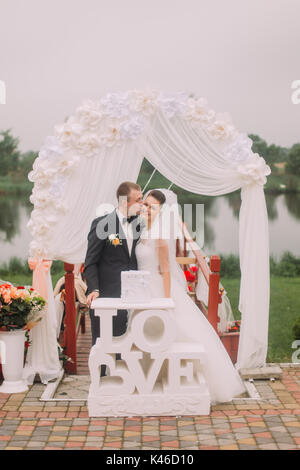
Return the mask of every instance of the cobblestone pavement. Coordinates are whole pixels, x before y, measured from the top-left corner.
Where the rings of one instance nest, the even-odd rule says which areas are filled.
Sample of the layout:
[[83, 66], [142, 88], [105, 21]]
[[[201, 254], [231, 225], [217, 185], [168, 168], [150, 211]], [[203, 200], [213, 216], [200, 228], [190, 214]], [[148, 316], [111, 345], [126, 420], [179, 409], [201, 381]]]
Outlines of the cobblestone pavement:
[[46, 386], [40, 384], [34, 384], [27, 393], [10, 395], [0, 394], [0, 449], [10, 450], [19, 449], [53, 450], [64, 449], [171, 449], [208, 449], [262, 449], [266, 450], [281, 449], [300, 449], [300, 366], [298, 367], [284, 367], [282, 380], [270, 381], [254, 381], [263, 400], [242, 401], [236, 400], [229, 404], [220, 404], [213, 406], [210, 416], [166, 417], [107, 418], [89, 418], [85, 401], [39, 401]]
[[39, 401], [46, 387], [41, 384], [34, 384], [27, 393], [10, 395], [0, 394], [0, 450], [19, 450], [24, 449], [49, 450], [76, 449], [81, 450], [147, 449], [151, 450], [164, 449], [174, 450], [183, 449], [217, 450], [260, 449], [266, 450], [281, 449], [300, 449], [300, 364], [292, 367], [282, 367], [283, 373], [282, 380], [273, 382], [267, 380], [255, 381], [256, 388], [262, 400], [235, 400], [231, 403], [214, 405], [209, 416], [164, 417], [109, 418], [89, 418], [86, 403], [89, 381], [87, 364], [91, 341], [90, 323], [88, 320], [86, 334], [80, 334], [77, 346], [78, 376], [65, 376], [54, 396], [61, 401]]

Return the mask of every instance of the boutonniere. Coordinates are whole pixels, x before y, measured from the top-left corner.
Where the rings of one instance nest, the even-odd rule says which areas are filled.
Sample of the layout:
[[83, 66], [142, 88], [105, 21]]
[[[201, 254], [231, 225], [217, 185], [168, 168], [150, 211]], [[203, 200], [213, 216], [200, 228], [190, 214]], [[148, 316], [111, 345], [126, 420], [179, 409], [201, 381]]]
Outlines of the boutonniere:
[[122, 245], [122, 241], [119, 236], [119, 234], [111, 234], [108, 239], [109, 243], [114, 246]]

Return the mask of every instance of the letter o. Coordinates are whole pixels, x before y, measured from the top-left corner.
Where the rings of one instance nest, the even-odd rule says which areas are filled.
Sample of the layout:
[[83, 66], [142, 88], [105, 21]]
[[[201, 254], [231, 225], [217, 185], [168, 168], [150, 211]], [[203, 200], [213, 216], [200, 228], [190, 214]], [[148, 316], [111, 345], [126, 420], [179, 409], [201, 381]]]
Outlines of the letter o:
[[[166, 310], [144, 310], [136, 314], [132, 321], [131, 329], [133, 340], [137, 347], [146, 352], [159, 352], [167, 350], [170, 344], [174, 342], [176, 338], [176, 329], [174, 320], [170, 312]], [[164, 328], [163, 335], [154, 334], [151, 336], [145, 336], [144, 329], [146, 321], [157, 316], [163, 324]]]

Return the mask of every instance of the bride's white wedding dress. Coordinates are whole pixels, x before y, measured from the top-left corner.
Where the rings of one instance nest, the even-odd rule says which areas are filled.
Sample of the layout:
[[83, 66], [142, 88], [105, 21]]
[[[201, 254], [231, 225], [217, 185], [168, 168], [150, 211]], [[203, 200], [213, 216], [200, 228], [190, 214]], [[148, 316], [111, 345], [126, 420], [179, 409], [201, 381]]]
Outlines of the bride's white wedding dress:
[[[233, 364], [216, 332], [202, 313], [187, 293], [185, 284], [180, 276], [185, 276], [174, 259], [178, 269], [171, 268], [171, 296], [175, 304], [175, 308], [173, 312], [174, 318], [176, 325], [177, 336], [176, 340], [183, 342], [200, 342], [205, 349], [207, 356], [207, 361], [203, 369], [203, 371], [209, 390], [212, 403], [216, 403], [230, 401], [235, 397], [245, 392], [245, 386]], [[139, 270], [145, 270], [151, 272], [151, 293], [153, 297], [164, 297], [163, 279], [159, 271], [159, 265], [155, 239], [141, 238], [136, 247], [136, 255]], [[155, 328], [155, 318], [153, 316], [151, 328]]]

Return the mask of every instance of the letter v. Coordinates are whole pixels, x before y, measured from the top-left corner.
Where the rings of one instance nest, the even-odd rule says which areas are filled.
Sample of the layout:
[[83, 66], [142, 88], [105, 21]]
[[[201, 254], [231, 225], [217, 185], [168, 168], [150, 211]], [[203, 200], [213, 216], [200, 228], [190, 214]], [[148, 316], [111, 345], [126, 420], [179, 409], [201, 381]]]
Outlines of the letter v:
[[130, 351], [128, 352], [122, 352], [121, 356], [126, 362], [130, 373], [139, 393], [151, 394], [163, 362], [165, 358], [165, 353], [158, 353], [156, 358], [152, 364], [146, 378], [142, 367], [139, 361], [142, 357], [143, 353], [140, 351]]

